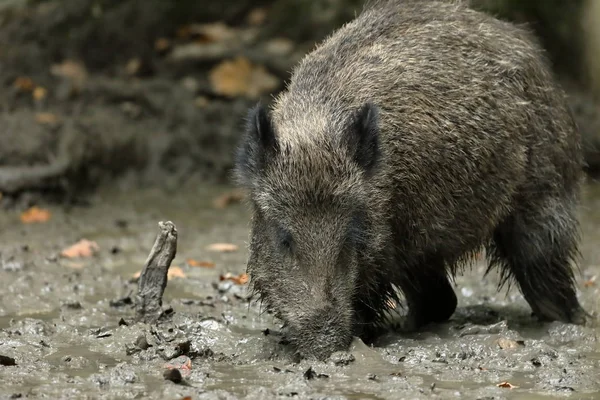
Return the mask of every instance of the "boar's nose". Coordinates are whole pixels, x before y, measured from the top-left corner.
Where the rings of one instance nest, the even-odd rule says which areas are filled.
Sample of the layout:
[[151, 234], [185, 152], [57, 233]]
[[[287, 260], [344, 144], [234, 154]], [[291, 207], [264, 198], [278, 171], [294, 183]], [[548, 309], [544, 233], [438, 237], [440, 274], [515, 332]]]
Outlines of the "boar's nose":
[[296, 344], [300, 353], [304, 356], [323, 360], [330, 356], [333, 352], [338, 351], [347, 350], [352, 340], [352, 323], [351, 319], [346, 317], [347, 313], [342, 312], [342, 310], [329, 306], [314, 313], [306, 322], [297, 336]]

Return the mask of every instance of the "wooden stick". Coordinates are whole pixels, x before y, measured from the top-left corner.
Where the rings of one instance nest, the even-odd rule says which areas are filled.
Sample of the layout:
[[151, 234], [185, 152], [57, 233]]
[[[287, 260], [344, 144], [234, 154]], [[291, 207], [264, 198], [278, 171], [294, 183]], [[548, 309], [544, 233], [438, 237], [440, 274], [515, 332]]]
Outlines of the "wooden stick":
[[175, 226], [171, 221], [163, 222], [158, 223], [160, 229], [140, 276], [138, 283], [138, 290], [136, 306], [136, 319], [148, 323], [152, 323], [157, 321], [162, 313], [162, 297], [167, 284], [167, 275], [172, 261], [176, 255], [177, 245], [177, 231]]

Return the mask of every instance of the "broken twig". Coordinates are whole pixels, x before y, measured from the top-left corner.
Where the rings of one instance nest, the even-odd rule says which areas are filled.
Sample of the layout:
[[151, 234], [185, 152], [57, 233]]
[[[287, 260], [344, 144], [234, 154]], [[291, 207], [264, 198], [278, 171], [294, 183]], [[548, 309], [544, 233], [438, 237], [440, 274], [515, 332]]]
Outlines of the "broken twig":
[[147, 323], [155, 322], [162, 315], [162, 297], [167, 284], [167, 275], [172, 261], [176, 255], [177, 245], [177, 231], [175, 226], [171, 221], [159, 222], [160, 231], [157, 237], [139, 278], [136, 308], [136, 318]]

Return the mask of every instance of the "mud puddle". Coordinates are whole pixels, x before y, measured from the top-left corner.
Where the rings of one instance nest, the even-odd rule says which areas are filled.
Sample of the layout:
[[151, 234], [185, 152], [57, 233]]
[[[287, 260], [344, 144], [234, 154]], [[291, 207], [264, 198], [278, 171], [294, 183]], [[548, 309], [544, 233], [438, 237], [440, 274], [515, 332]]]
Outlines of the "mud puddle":
[[[277, 321], [246, 301], [246, 286], [219, 280], [219, 275], [244, 273], [248, 232], [248, 212], [239, 203], [220, 210], [213, 207], [213, 199], [230, 188], [220, 187], [181, 188], [177, 193], [148, 190], [115, 192], [113, 188], [101, 190], [88, 206], [67, 210], [48, 205], [52, 217], [47, 223], [22, 225], [17, 211], [1, 211], [0, 220], [0, 354], [17, 365], [0, 367], [0, 399], [18, 398], [161, 399], [229, 399], [242, 398], [399, 399], [442, 398], [495, 399], [600, 398], [600, 328], [535, 323], [522, 296], [515, 290], [496, 292], [497, 277], [493, 274], [483, 279], [483, 263], [457, 280], [456, 289], [460, 307], [450, 321], [415, 334], [388, 333], [371, 348], [356, 339], [349, 353], [339, 353], [326, 363], [306, 362], [294, 363], [286, 348], [279, 345]], [[131, 276], [142, 267], [155, 237], [159, 220], [173, 220], [179, 232], [178, 253], [172, 265], [181, 268], [181, 274], [170, 280], [165, 295], [165, 304], [173, 307], [173, 316], [155, 327], [132, 323], [133, 311], [131, 304], [136, 288]], [[582, 303], [587, 310], [598, 313], [600, 303], [600, 263], [600, 185], [589, 184], [582, 209], [584, 262], [578, 282]], [[64, 260], [58, 253], [83, 238], [95, 241], [100, 249], [96, 257]], [[191, 363], [179, 384], [164, 378], [165, 364], [179, 357]], [[214, 252], [206, 249], [212, 243], [235, 244], [236, 251]], [[190, 266], [189, 259], [204, 266]]]

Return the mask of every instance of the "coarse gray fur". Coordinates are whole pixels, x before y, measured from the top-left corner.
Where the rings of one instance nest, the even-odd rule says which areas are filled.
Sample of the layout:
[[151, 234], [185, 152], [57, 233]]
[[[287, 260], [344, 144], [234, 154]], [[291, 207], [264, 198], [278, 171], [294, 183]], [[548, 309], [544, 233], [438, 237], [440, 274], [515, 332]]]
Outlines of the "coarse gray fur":
[[412, 327], [448, 320], [456, 308], [456, 297], [449, 280], [484, 247], [491, 267], [499, 267], [504, 281], [514, 278], [537, 317], [583, 324], [587, 315], [577, 300], [572, 267], [578, 256], [579, 229], [576, 215], [582, 172], [580, 137], [565, 102], [564, 94], [555, 82], [542, 49], [528, 31], [471, 9], [458, 1], [373, 1], [362, 14], [329, 37], [299, 63], [288, 86], [269, 109], [260, 104], [249, 113], [248, 127], [238, 152], [236, 166], [238, 182], [249, 190], [253, 213], [248, 270], [255, 293], [274, 314], [285, 322], [287, 338], [301, 355], [322, 358], [349, 345], [353, 335], [364, 335], [381, 320], [398, 286], [405, 297]]

